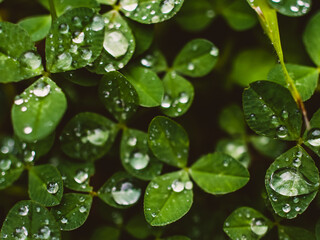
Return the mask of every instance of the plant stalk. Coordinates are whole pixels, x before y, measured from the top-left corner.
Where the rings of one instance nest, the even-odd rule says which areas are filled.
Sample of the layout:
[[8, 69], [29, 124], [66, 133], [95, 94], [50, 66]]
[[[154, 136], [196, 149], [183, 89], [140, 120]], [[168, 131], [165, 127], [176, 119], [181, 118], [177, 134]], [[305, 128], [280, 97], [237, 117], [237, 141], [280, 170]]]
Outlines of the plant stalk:
[[55, 20], [57, 17], [56, 11], [55, 7], [54, 0], [49, 0], [50, 11], [52, 19], [53, 20]]

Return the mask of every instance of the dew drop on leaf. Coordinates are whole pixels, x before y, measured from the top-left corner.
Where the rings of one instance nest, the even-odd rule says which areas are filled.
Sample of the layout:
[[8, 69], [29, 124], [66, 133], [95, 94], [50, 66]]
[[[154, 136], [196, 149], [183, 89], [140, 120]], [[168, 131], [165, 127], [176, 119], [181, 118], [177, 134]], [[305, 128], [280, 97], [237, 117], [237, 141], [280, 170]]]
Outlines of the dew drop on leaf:
[[137, 152], [133, 152], [131, 156], [130, 157], [129, 162], [132, 167], [137, 170], [141, 170], [147, 167], [149, 163], [150, 159], [149, 155], [146, 153]]
[[103, 18], [97, 15], [98, 16], [94, 16], [93, 18], [91, 27], [93, 31], [99, 31], [103, 29], [104, 27], [104, 22]]
[[27, 239], [28, 235], [28, 232], [25, 226], [23, 226], [19, 228], [16, 228], [13, 234], [14, 238], [15, 237], [14, 239], [19, 240], [23, 240]]
[[253, 218], [251, 224], [251, 231], [257, 235], [260, 236], [264, 235], [268, 230], [268, 226], [263, 218]]
[[80, 214], [81, 213], [85, 213], [87, 210], [88, 209], [84, 206], [81, 206], [79, 209]]
[[129, 12], [131, 12], [135, 10], [138, 6], [138, 0], [121, 0], [120, 3], [121, 8]]
[[79, 44], [83, 42], [85, 37], [85, 36], [84, 32], [75, 32], [74, 37], [72, 40], [73, 42]]
[[33, 90], [34, 95], [38, 97], [43, 97], [47, 96], [50, 92], [50, 85], [46, 83], [43, 81], [38, 81]]
[[190, 190], [193, 189], [193, 182], [192, 181], [189, 181], [185, 182], [185, 188], [186, 190]]
[[7, 159], [3, 159], [1, 160], [0, 161], [0, 168], [2, 171], [6, 171], [10, 169], [12, 163], [11, 160]]
[[174, 9], [175, 5], [175, 0], [164, 0], [161, 6], [161, 11], [163, 14], [167, 14], [171, 12]]
[[30, 127], [28, 126], [24, 128], [24, 133], [28, 135], [29, 134], [34, 130]]
[[61, 223], [63, 224], [67, 224], [68, 223], [68, 219], [64, 217], [61, 219]]
[[59, 186], [58, 183], [48, 183], [47, 185], [47, 189], [48, 193], [52, 194], [56, 194], [59, 190]]
[[59, 32], [63, 34], [67, 34], [69, 31], [69, 25], [62, 23], [59, 27]]
[[29, 210], [29, 206], [27, 204], [26, 206], [22, 206], [19, 210], [19, 215], [22, 216], [26, 216], [28, 214]]
[[277, 137], [282, 138], [286, 138], [288, 134], [288, 130], [284, 125], [283, 127], [282, 125], [278, 127], [276, 131], [277, 131], [276, 133]]
[[288, 213], [291, 211], [291, 206], [289, 204], [285, 204], [282, 208], [283, 212]]
[[172, 183], [171, 187], [174, 192], [181, 192], [183, 191], [185, 187], [184, 183], [178, 180], [176, 180]]
[[314, 128], [310, 130], [307, 134], [307, 142], [311, 145], [315, 147], [319, 147], [320, 145], [320, 129], [318, 128]]
[[41, 65], [41, 57], [35, 53], [31, 51], [29, 51], [25, 53], [21, 56], [21, 63], [29, 68], [34, 70], [35, 69], [39, 68]]
[[128, 181], [124, 179], [124, 180], [121, 181], [115, 184], [115, 185], [111, 190], [111, 194], [114, 200], [117, 204], [126, 206], [134, 204], [138, 201], [141, 195], [141, 189], [137, 187], [131, 182]]
[[87, 180], [89, 176], [87, 172], [83, 170], [79, 170], [74, 177], [74, 179], [78, 184], [82, 184]]
[[129, 43], [127, 39], [122, 32], [121, 32], [117, 30], [106, 31], [103, 45], [105, 50], [111, 55], [115, 58], [118, 58], [124, 55], [125, 55], [128, 50], [129, 46]]

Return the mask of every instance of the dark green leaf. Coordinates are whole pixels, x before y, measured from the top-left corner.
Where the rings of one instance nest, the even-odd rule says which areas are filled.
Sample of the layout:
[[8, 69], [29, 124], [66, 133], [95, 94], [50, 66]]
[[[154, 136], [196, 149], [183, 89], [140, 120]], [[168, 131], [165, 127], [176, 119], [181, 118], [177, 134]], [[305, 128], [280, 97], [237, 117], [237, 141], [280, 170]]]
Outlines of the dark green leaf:
[[94, 61], [99, 55], [102, 49], [104, 29], [105, 24], [102, 16], [96, 14], [92, 9], [84, 8], [77, 8], [67, 12], [53, 22], [50, 32], [46, 40], [46, 50], [47, 70], [53, 73], [78, 69], [86, 66]]
[[173, 65], [173, 69], [185, 76], [196, 77], [201, 77], [206, 75], [211, 72], [216, 63], [218, 59], [219, 51], [217, 47], [211, 42], [207, 40], [203, 39], [194, 39], [185, 45], [175, 59]]
[[320, 108], [313, 116], [310, 122], [310, 130], [306, 131], [308, 130], [305, 131], [303, 136], [304, 144], [312, 150], [319, 156], [320, 156]]
[[45, 165], [41, 165], [33, 167], [29, 170], [29, 177], [28, 188], [30, 199], [31, 199], [45, 206], [54, 206], [59, 204], [61, 200], [63, 193], [63, 182], [60, 174], [58, 170], [52, 165], [47, 164]]
[[302, 117], [298, 108], [289, 91], [285, 88], [278, 84], [266, 81], [259, 81], [251, 84], [249, 88], [244, 91], [243, 96], [243, 106], [245, 118], [250, 128], [256, 132], [257, 134], [273, 138], [278, 138], [284, 140], [299, 140], [302, 123]]
[[315, 234], [316, 240], [319, 240], [320, 238], [320, 223], [319, 219], [316, 223], [315, 230]]
[[18, 25], [13, 24], [8, 22], [0, 22], [0, 60], [1, 58], [0, 67], [0, 82], [4, 83], [21, 81], [25, 79], [40, 75], [43, 71], [42, 61], [34, 46], [34, 44], [30, 38], [28, 34], [23, 28]]
[[311, 4], [311, 0], [305, 0], [301, 1], [293, 0], [281, 0], [283, 1], [268, 0], [268, 3], [280, 13], [287, 16], [296, 17], [304, 15], [310, 10]]
[[91, 86], [95, 86], [99, 83], [101, 76], [100, 76], [89, 71], [85, 68], [81, 68], [81, 69], [71, 71], [60, 73], [55, 75], [58, 80], [58, 78], [62, 79], [62, 78], [72, 82], [81, 86], [85, 86], [86, 87]]
[[27, 31], [30, 36], [32, 41], [36, 42], [41, 40], [45, 38], [49, 32], [51, 25], [51, 16], [49, 15], [43, 15], [39, 16], [35, 16], [26, 18], [20, 21], [19, 22], [18, 24]]
[[262, 136], [251, 136], [250, 139], [249, 139], [255, 149], [263, 155], [264, 155], [273, 159], [274, 159], [284, 152], [286, 149], [286, 143], [280, 140], [270, 138]]
[[13, 126], [15, 134], [21, 139], [27, 142], [31, 142], [44, 139], [53, 132], [63, 116], [67, 106], [65, 95], [61, 90], [52, 80], [47, 77], [42, 77], [30, 86], [20, 95], [16, 97], [11, 113]]
[[120, 155], [123, 167], [131, 174], [136, 177], [143, 180], [151, 180], [155, 177], [161, 174], [163, 164], [157, 160], [154, 156], [150, 151], [148, 145], [148, 136], [146, 133], [136, 130], [130, 129], [126, 129], [123, 134], [121, 142]]
[[161, 226], [169, 224], [178, 220], [186, 214], [190, 209], [193, 202], [193, 193], [192, 188], [193, 184], [189, 179], [188, 174], [184, 171], [179, 171], [159, 176], [153, 179], [148, 185], [145, 193], [144, 202], [144, 211], [147, 222], [153, 226]]
[[190, 169], [190, 173], [195, 182], [205, 191], [211, 194], [225, 194], [236, 191], [246, 185], [249, 180], [250, 176], [248, 171], [240, 162], [225, 154], [220, 152], [215, 153], [206, 155], [202, 157], [196, 162], [192, 166]]
[[188, 159], [189, 141], [188, 136], [185, 130], [179, 124], [168, 118], [160, 116], [154, 118], [151, 122], [149, 126], [148, 135], [148, 140], [149, 146], [155, 156], [160, 160], [168, 164], [173, 166], [182, 168], [186, 166]]
[[60, 205], [55, 207], [51, 209], [51, 212], [56, 219], [62, 231], [70, 231], [78, 228], [84, 224], [89, 214], [91, 208], [92, 202], [92, 195], [73, 193], [68, 193], [63, 196]]
[[139, 103], [139, 98], [137, 93], [135, 89], [129, 81], [120, 73], [116, 71], [106, 73], [103, 77], [100, 82], [99, 89], [99, 96], [101, 101], [109, 112], [112, 113], [115, 118], [120, 122], [125, 121], [131, 117], [137, 110]]
[[0, 152], [0, 189], [4, 189], [13, 184], [20, 176], [23, 171], [24, 170], [23, 165], [15, 156], [10, 153], [6, 154]]
[[14, 240], [19, 239], [35, 239], [35, 235], [38, 239], [54, 239], [61, 240], [59, 227], [53, 216], [52, 216], [48, 210], [41, 205], [32, 201], [21, 201], [16, 203], [13, 207], [9, 212], [4, 222], [1, 230], [0, 237], [2, 239]]
[[147, 237], [152, 236], [153, 230], [149, 224], [146, 221], [144, 216], [141, 214], [135, 216], [129, 220], [125, 227], [125, 230], [132, 236], [137, 239], [146, 239]]
[[315, 196], [319, 187], [319, 172], [313, 160], [301, 146], [296, 146], [278, 157], [266, 172], [265, 181], [265, 185], [272, 206], [274, 210], [279, 216], [290, 219], [295, 217], [299, 214], [303, 213]]
[[191, 239], [185, 236], [174, 236], [170, 237], [164, 239], [166, 240], [191, 240]]
[[153, 48], [152, 48], [144, 54], [144, 55], [140, 60], [140, 64], [145, 67], [148, 68], [157, 73], [160, 73], [166, 71], [168, 67], [167, 62], [164, 55], [163, 54], [159, 49]]
[[231, 135], [244, 135], [246, 130], [246, 127], [242, 110], [238, 105], [229, 105], [223, 109], [219, 117], [219, 124], [222, 129]]
[[280, 225], [278, 230], [279, 238], [279, 239], [298, 240], [315, 240], [315, 237], [313, 233], [303, 228], [298, 227], [282, 226]]
[[105, 227], [101, 227], [95, 230], [94, 234], [93, 235], [90, 239], [91, 240], [99, 240], [103, 239], [114, 240], [118, 240], [120, 236], [120, 229], [119, 229], [115, 227], [107, 226]]
[[70, 157], [82, 160], [89, 161], [93, 161], [100, 158], [106, 154], [112, 145], [117, 134], [118, 129], [115, 123], [104, 117], [98, 114], [88, 112], [84, 112], [78, 114], [69, 121], [65, 127], [60, 137], [61, 145], [62, 150]]

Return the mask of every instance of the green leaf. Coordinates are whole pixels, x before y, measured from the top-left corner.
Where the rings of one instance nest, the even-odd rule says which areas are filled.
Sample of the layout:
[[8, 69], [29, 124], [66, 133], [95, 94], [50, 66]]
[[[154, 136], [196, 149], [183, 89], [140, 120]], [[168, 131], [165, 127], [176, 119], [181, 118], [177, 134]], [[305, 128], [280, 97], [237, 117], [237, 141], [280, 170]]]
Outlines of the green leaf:
[[12, 154], [5, 154], [0, 151], [0, 190], [4, 189], [8, 187], [14, 183], [20, 176], [22, 173], [24, 169], [22, 163]]
[[[251, 83], [255, 81], [263, 79], [267, 79], [268, 73], [275, 64], [276, 63], [276, 59], [274, 55], [268, 51], [264, 49], [260, 48], [253, 48], [255, 49], [250, 48], [245, 50], [240, 51], [235, 57], [233, 61], [232, 68], [230, 76], [233, 82], [241, 86], [247, 86]], [[254, 59], [254, 61], [251, 60]]]
[[241, 207], [232, 212], [230, 216], [225, 221], [223, 229], [226, 234], [233, 240], [240, 239], [248, 239], [253, 240], [262, 238], [273, 226], [272, 222], [259, 212], [254, 209], [247, 207]]
[[99, 189], [98, 193], [98, 197], [103, 201], [109, 205], [113, 207], [120, 208], [127, 208], [132, 206], [137, 203], [140, 198], [142, 191], [138, 183], [132, 176], [125, 172], [117, 172]]
[[93, 236], [89, 239], [92, 240], [99, 240], [103, 239], [114, 240], [118, 240], [120, 237], [120, 229], [116, 228], [117, 227], [106, 226], [105, 227], [101, 227], [97, 229], [95, 229]]
[[222, 129], [231, 135], [244, 135], [246, 131], [246, 127], [242, 110], [238, 105], [233, 104], [228, 106], [223, 109], [219, 116], [219, 124], [221, 128]]
[[112, 145], [117, 134], [118, 129], [115, 123], [104, 117], [98, 114], [88, 112], [84, 112], [78, 114], [69, 121], [65, 127], [60, 137], [61, 145], [63, 152], [72, 158], [88, 161], [93, 161], [102, 157], [108, 152]]
[[123, 133], [120, 150], [120, 155], [123, 167], [125, 168], [125, 170], [135, 177], [144, 180], [151, 180], [155, 177], [161, 174], [163, 164], [156, 159], [149, 149], [147, 139], [148, 141], [148, 135], [144, 132], [132, 129], [126, 129]]
[[290, 219], [294, 218], [299, 214], [303, 213], [306, 209], [317, 193], [319, 186], [319, 172], [313, 160], [301, 146], [296, 146], [280, 156], [274, 161], [266, 172], [265, 181], [265, 185], [272, 206], [274, 210], [279, 216]]
[[62, 231], [70, 231], [78, 228], [84, 224], [89, 214], [91, 208], [92, 202], [92, 195], [73, 193], [68, 193], [63, 196], [60, 205], [55, 207], [51, 209], [51, 212], [56, 219]]
[[162, 52], [158, 49], [156, 48], [152, 48], [144, 54], [144, 55], [140, 60], [140, 64], [144, 67], [148, 68], [157, 73], [160, 73], [166, 71], [168, 68], [167, 62], [165, 57]]
[[105, 73], [121, 69], [127, 64], [132, 57], [134, 53], [135, 49], [135, 39], [133, 34], [127, 22], [116, 10], [113, 10], [103, 15], [104, 19], [106, 25], [104, 34], [103, 47], [101, 54], [89, 68], [89, 70], [99, 74], [105, 74]]
[[314, 114], [310, 121], [310, 130], [307, 130], [305, 131], [303, 136], [304, 144], [319, 156], [320, 156], [320, 109], [317, 109], [319, 110], [315, 113]]
[[207, 40], [203, 39], [194, 39], [185, 45], [178, 55], [176, 57], [173, 64], [173, 69], [185, 76], [194, 77], [202, 77], [206, 75], [211, 72], [216, 63], [218, 59], [219, 51], [217, 47], [211, 42]]
[[191, 176], [197, 184], [201, 188], [206, 192], [213, 194], [225, 194], [236, 191], [246, 185], [249, 180], [250, 176], [248, 170], [238, 161], [234, 159], [230, 156], [220, 152], [215, 153], [206, 155], [202, 157], [191, 166], [190, 171]]
[[46, 52], [47, 70], [53, 73], [78, 69], [86, 66], [94, 61], [99, 55], [102, 49], [104, 26], [104, 21], [102, 17], [94, 12], [92, 9], [84, 8], [77, 8], [67, 12], [53, 22], [50, 32], [46, 40]]
[[174, 121], [165, 117], [159, 116], [154, 118], [151, 122], [149, 126], [148, 133], [148, 140], [149, 146], [155, 156], [160, 160], [170, 165], [181, 168], [186, 167], [188, 159], [189, 143], [189, 139], [187, 134], [183, 127]]
[[199, 0], [195, 1], [191, 0], [186, 0], [181, 9], [179, 13], [175, 18], [181, 28], [187, 31], [194, 32], [198, 32], [203, 30], [207, 28], [212, 22], [216, 14], [213, 8], [211, 3], [207, 0]]
[[295, 140], [299, 139], [301, 130], [302, 120], [301, 112], [299, 110], [289, 91], [285, 88], [278, 84], [266, 81], [260, 81], [250, 84], [249, 88], [244, 90], [243, 97], [243, 106], [245, 118], [250, 128], [258, 134], [261, 135], [273, 138], [278, 138], [284, 140]]
[[56, 74], [55, 76], [57, 76], [56, 79], [65, 79], [81, 86], [89, 87], [90, 86], [95, 86], [99, 84], [101, 76], [100, 76], [89, 71], [85, 68], [81, 68], [81, 69], [65, 72]]
[[34, 46], [34, 44], [30, 38], [28, 34], [23, 28], [18, 25], [13, 24], [8, 22], [0, 22], [0, 83], [17, 82], [22, 80], [40, 75], [43, 71], [42, 61]]
[[49, 15], [43, 15], [39, 16], [35, 16], [26, 18], [20, 21], [19, 22], [18, 24], [27, 31], [30, 36], [32, 41], [36, 42], [41, 40], [45, 38], [49, 32], [51, 25], [51, 16]]
[[29, 201], [21, 201], [15, 204], [9, 212], [3, 224], [0, 235], [0, 239], [6, 239], [10, 240], [17, 239], [34, 239], [34, 236], [38, 236], [39, 239], [54, 239], [61, 240], [59, 227], [53, 216], [52, 216], [48, 210], [41, 205], [32, 201], [28, 200]]
[[59, 87], [48, 77], [42, 77], [30, 86], [21, 94], [15, 98], [15, 101], [11, 112], [12, 122], [15, 134], [22, 140], [27, 142], [31, 142], [44, 139], [54, 131], [65, 112], [67, 105], [66, 97]]
[[263, 155], [271, 158], [274, 159], [284, 152], [286, 149], [286, 143], [280, 140], [270, 138], [262, 136], [251, 136], [249, 139], [249, 140], [253, 146], [257, 151]]
[[100, 100], [104, 105], [109, 112], [112, 113], [115, 118], [120, 122], [125, 121], [131, 117], [136, 113], [139, 103], [139, 98], [137, 93], [135, 89], [132, 85], [121, 73], [115, 71], [113, 72], [106, 73], [103, 77], [100, 82], [99, 89], [99, 94]]
[[125, 69], [124, 74], [128, 81], [133, 85], [137, 92], [139, 97], [140, 105], [144, 107], [152, 107], [159, 106], [163, 97], [164, 93], [164, 87], [162, 82], [159, 78], [156, 73], [151, 70], [141, 67], [132, 67]]
[[145, 239], [148, 237], [152, 236], [154, 234], [152, 234], [155, 229], [152, 229], [152, 228], [146, 221], [143, 215], [141, 214], [142, 215], [138, 214], [140, 215], [136, 215], [129, 220], [125, 227], [125, 230], [132, 236], [137, 239]]
[[190, 209], [193, 202], [193, 198], [192, 183], [189, 179], [187, 172], [183, 171], [179, 171], [159, 176], [153, 179], [148, 185], [145, 193], [144, 202], [144, 212], [147, 222], [153, 226], [163, 226], [169, 224], [178, 220], [184, 216]]
[[320, 238], [320, 223], [319, 219], [316, 223], [315, 230], [315, 234], [316, 240], [319, 240]]
[[31, 199], [45, 206], [54, 206], [59, 204], [63, 195], [63, 182], [60, 174], [56, 167], [48, 164], [44, 164], [46, 165], [41, 165], [33, 167], [29, 170], [29, 175], [28, 190], [30, 198]]
[[[311, 98], [315, 91], [316, 90], [319, 77], [319, 73], [317, 69], [312, 67], [303, 66], [294, 64], [286, 64], [286, 67], [289, 73], [292, 78], [297, 89], [303, 101], [305, 101]], [[279, 84], [283, 86], [288, 88], [284, 74], [282, 68], [280, 64], [278, 64], [272, 69], [271, 70], [268, 75], [268, 81], [271, 81]]]
[[297, 227], [286, 226], [282, 226], [280, 225], [278, 230], [279, 238], [279, 239], [298, 240], [308, 239], [309, 240], [315, 240], [315, 237], [313, 233], [303, 228]]
[[301, 1], [293, 0], [284, 0], [279, 2], [272, 0], [268, 0], [268, 3], [280, 13], [284, 15], [292, 17], [296, 17], [304, 15], [310, 10], [311, 4], [311, 0], [305, 0]]
[[170, 117], [177, 117], [182, 115], [187, 112], [191, 105], [193, 101], [194, 95], [194, 89], [192, 84], [180, 75], [173, 71], [167, 73], [163, 79], [163, 83], [165, 92], [161, 105], [161, 109], [164, 114]]
[[304, 33], [303, 36], [303, 41], [307, 51], [313, 62], [319, 67], [320, 67], [320, 30], [319, 32], [320, 26], [320, 12], [319, 12], [315, 15], [314, 15], [308, 23]]
[[191, 239], [185, 236], [174, 236], [170, 237], [164, 239], [166, 240], [191, 240]]
[[250, 155], [246, 143], [243, 139], [223, 139], [218, 142], [216, 147], [216, 151], [224, 153], [230, 156], [241, 163], [241, 164], [247, 168], [248, 168], [249, 165], [251, 161]]
[[75, 191], [84, 192], [91, 192], [93, 189], [89, 184], [90, 177], [94, 175], [95, 171], [95, 168], [93, 163], [78, 163], [67, 161], [63, 159], [59, 162], [58, 169], [62, 176], [64, 187], [68, 188]]
[[183, 4], [184, 0], [156, 0], [152, 1], [148, 0], [120, 0], [120, 9], [125, 15], [133, 20], [146, 24], [157, 23], [165, 21], [173, 17], [180, 9]]
[[98, 3], [108, 5], [112, 5], [116, 4], [117, 0], [97, 0]]

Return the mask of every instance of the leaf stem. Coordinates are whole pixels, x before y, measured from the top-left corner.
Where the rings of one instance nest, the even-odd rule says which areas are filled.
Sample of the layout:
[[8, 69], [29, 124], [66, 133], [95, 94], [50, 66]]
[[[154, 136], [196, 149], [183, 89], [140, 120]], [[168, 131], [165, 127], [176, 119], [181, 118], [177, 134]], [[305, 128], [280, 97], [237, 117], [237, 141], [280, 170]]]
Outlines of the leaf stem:
[[56, 11], [55, 7], [54, 0], [49, 0], [50, 11], [52, 19], [53, 20], [55, 20], [57, 17]]

